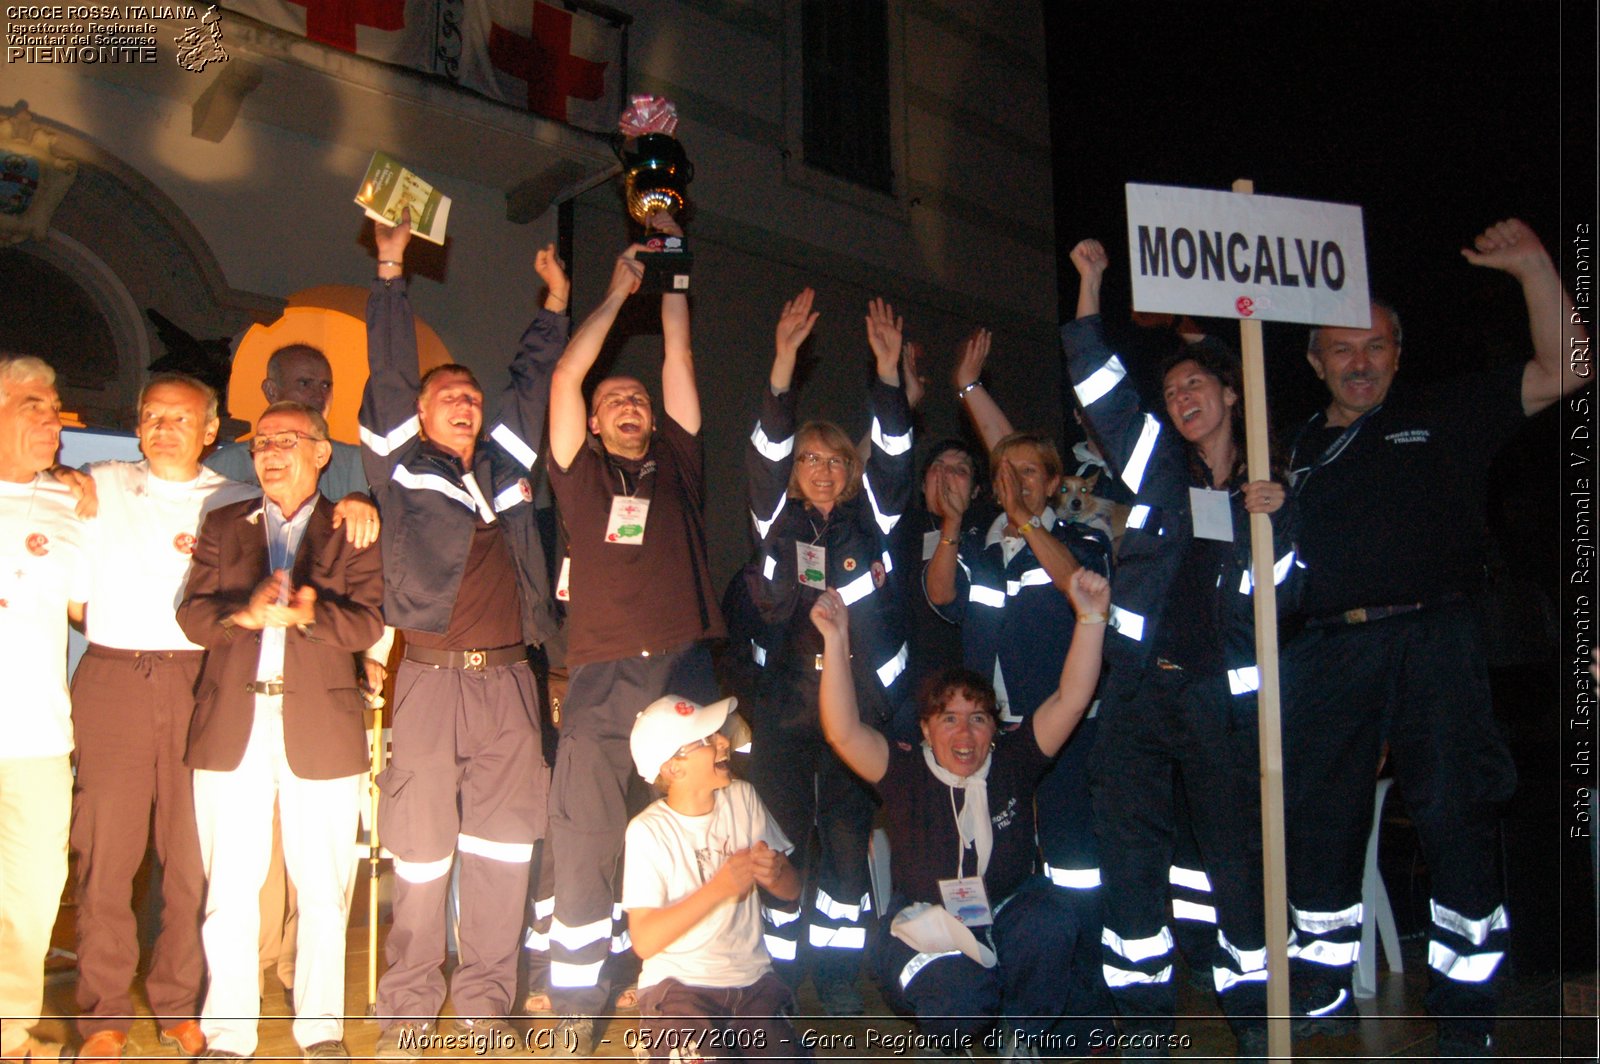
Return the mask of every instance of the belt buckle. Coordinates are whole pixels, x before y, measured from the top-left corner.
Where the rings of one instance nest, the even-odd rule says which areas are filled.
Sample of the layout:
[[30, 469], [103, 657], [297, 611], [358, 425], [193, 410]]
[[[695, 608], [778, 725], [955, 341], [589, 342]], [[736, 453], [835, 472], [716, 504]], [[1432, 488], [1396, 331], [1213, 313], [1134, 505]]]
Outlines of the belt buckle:
[[1366, 623], [1369, 619], [1367, 608], [1356, 608], [1345, 612], [1343, 616], [1346, 624], [1359, 624]]
[[464, 653], [466, 668], [480, 671], [484, 669], [486, 660], [486, 652], [481, 650], [471, 650]]

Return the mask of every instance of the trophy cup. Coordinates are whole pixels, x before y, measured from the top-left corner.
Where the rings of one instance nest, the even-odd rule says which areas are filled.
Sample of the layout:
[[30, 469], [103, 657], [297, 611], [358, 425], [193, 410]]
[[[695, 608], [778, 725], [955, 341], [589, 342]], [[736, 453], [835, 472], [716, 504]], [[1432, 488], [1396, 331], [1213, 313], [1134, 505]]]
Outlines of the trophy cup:
[[619, 129], [624, 139], [617, 149], [624, 173], [624, 193], [629, 214], [646, 229], [643, 241], [648, 250], [637, 255], [645, 271], [640, 290], [647, 292], [688, 292], [692, 257], [682, 236], [656, 230], [659, 214], [671, 219], [686, 207], [685, 189], [693, 177], [693, 167], [674, 134], [677, 122], [675, 106], [665, 98], [636, 94], [620, 118]]

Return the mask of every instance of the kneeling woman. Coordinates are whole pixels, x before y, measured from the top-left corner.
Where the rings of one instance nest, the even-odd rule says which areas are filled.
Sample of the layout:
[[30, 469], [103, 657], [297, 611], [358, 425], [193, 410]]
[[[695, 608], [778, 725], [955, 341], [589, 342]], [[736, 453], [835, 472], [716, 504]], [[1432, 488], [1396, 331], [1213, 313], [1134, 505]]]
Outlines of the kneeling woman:
[[920, 711], [921, 749], [890, 742], [860, 719], [849, 665], [849, 615], [837, 591], [821, 596], [810, 615], [825, 643], [819, 714], [825, 738], [845, 765], [878, 790], [888, 811], [893, 895], [876, 957], [881, 990], [892, 1005], [915, 1014], [922, 1034], [964, 1040], [980, 1037], [1000, 1016], [1023, 1035], [1043, 1035], [1061, 1011], [1069, 987], [1061, 966], [1073, 937], [1071, 909], [1060, 903], [1036, 869], [1034, 789], [1085, 712], [1097, 685], [1110, 586], [1100, 575], [1080, 569], [1068, 585], [1078, 620], [1057, 688], [1017, 731], [997, 736], [994, 690], [982, 677], [965, 670], [950, 670], [935, 680]]

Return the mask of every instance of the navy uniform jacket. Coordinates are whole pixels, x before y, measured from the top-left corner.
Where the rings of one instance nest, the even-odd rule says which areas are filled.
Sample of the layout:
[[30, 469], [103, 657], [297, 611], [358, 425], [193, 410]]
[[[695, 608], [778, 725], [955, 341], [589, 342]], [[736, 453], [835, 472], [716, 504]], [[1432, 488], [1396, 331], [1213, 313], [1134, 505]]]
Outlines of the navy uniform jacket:
[[850, 610], [852, 664], [862, 711], [881, 725], [902, 698], [908, 653], [888, 540], [909, 503], [912, 475], [912, 436], [904, 391], [873, 378], [869, 394], [872, 413], [871, 448], [858, 495], [835, 506], [827, 522], [803, 500], [787, 497], [795, 440], [794, 389], [775, 397], [764, 383], [761, 409], [746, 455], [752, 518], [759, 544], [755, 558], [745, 569], [747, 585], [761, 620], [760, 632], [752, 641], [752, 655], [771, 683], [782, 673], [814, 686], [820, 676], [813, 663], [823, 647], [808, 614], [820, 591], [799, 583], [797, 544], [815, 542], [827, 550], [825, 584], [839, 591]]
[[538, 645], [557, 631], [546, 563], [533, 500], [532, 471], [543, 436], [553, 366], [566, 345], [567, 318], [542, 309], [528, 327], [510, 367], [510, 382], [474, 453], [473, 473], [489, 513], [484, 514], [463, 480], [466, 472], [460, 460], [421, 438], [416, 404], [420, 387], [415, 328], [404, 280], [374, 281], [367, 305], [369, 375], [360, 411], [360, 434], [367, 477], [382, 517], [381, 535], [385, 569], [384, 619], [395, 627], [433, 633], [446, 632], [468, 558], [476, 520], [491, 516], [500, 523], [517, 570], [524, 642]]

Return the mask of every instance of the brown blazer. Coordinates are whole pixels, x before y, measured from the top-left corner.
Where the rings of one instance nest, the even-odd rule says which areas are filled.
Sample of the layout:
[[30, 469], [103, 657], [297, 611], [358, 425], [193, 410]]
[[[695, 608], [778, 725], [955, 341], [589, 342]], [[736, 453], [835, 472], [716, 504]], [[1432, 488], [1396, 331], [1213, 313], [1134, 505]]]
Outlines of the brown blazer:
[[[379, 547], [356, 551], [332, 525], [332, 504], [318, 494], [296, 557], [292, 584], [315, 587], [314, 623], [304, 631], [291, 627], [286, 632], [283, 709], [286, 758], [294, 774], [305, 779], [330, 779], [364, 772], [369, 762], [355, 655], [374, 643], [382, 632], [383, 585]], [[177, 621], [190, 640], [208, 649], [197, 690], [185, 761], [190, 768], [230, 772], [241, 764], [253, 724], [255, 696], [247, 686], [256, 679], [261, 633], [220, 623], [246, 605], [254, 589], [270, 574], [261, 500], [247, 500], [212, 511], [202, 525]]]

